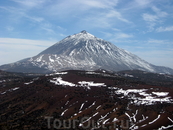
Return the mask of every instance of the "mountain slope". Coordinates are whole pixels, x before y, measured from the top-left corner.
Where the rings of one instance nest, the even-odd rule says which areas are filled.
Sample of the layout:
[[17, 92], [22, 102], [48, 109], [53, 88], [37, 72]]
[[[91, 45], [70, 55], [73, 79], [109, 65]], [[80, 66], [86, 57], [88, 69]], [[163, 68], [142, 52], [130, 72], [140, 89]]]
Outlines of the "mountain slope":
[[40, 53], [36, 56], [11, 64], [0, 66], [0, 70], [1, 69], [8, 71], [29, 72], [42, 72], [47, 73], [47, 72], [64, 70], [71, 69], [91, 70], [100, 69], [104, 69], [113, 71], [128, 70], [136, 69], [141, 70], [152, 72], [173, 74], [173, 70], [169, 68], [165, 67], [161, 67], [155, 66], [143, 60], [137, 56], [125, 50], [121, 49], [117, 47], [111, 43], [104, 40], [100, 39], [85, 31], [80, 32], [80, 33], [69, 36], [57, 43]]

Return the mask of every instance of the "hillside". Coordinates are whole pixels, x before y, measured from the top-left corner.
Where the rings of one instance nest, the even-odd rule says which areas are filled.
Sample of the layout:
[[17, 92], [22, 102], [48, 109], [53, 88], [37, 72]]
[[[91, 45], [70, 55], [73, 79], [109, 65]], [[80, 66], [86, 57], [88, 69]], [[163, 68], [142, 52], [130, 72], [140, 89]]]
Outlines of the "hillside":
[[89, 129], [107, 129], [111, 130], [116, 129], [122, 130], [129, 129], [141, 130], [152, 129], [173, 129], [173, 89], [171, 86], [167, 87], [152, 85], [146, 82], [139, 82], [134, 78], [133, 80], [126, 77], [134, 77], [128, 72], [118, 73], [114, 73], [103, 70], [93, 71], [85, 71], [69, 70], [45, 75], [25, 81], [16, 82], [12, 81], [0, 82], [3, 86], [0, 87], [0, 115], [1, 119], [0, 128], [2, 130], [11, 130], [32, 129], [36, 130], [59, 129], [67, 129], [67, 128], [76, 130]]

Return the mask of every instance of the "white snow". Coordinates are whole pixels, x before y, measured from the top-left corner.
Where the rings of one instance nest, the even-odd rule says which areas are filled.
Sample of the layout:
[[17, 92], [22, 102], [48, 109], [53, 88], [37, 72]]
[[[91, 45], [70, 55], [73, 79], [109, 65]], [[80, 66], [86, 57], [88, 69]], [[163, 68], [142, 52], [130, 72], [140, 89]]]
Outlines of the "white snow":
[[46, 75], [46, 76], [50, 76], [59, 75], [64, 75], [69, 73], [67, 72], [55, 72], [57, 73], [47, 74]]
[[132, 119], [128, 113], [125, 113], [125, 114], [129, 119], [131, 123], [132, 121]]
[[173, 120], [169, 117], [168, 118], [173, 124]]
[[7, 81], [5, 80], [0, 80], [0, 83], [5, 82]]
[[170, 93], [168, 92], [151, 92], [154, 94], [160, 97], [161, 96], [166, 96]]
[[135, 115], [134, 113], [133, 118], [134, 122], [136, 122], [136, 115], [138, 114], [138, 110], [136, 110]]
[[33, 81], [29, 81], [31, 82], [25, 83], [24, 84], [28, 85], [32, 83], [33, 83]]
[[99, 113], [99, 112], [94, 113], [96, 114], [92, 114], [94, 115], [90, 117], [78, 125], [80, 126], [84, 125], [82, 124], [88, 121]]
[[49, 61], [51, 62], [55, 62], [55, 60], [50, 57], [52, 56], [49, 56]]
[[62, 112], [61, 116], [65, 115], [63, 114], [69, 109], [66, 109], [66, 110]]
[[[171, 128], [173, 128], [173, 125], [169, 125], [167, 126], [162, 126], [157, 130], [165, 130]], [[173, 124], [173, 120], [168, 117], [168, 118]]]
[[6, 93], [6, 91], [1, 93], [2, 95]]
[[62, 80], [62, 78], [60, 77], [56, 78], [52, 78], [54, 79], [49, 81], [51, 82], [54, 83], [57, 85], [62, 85], [73, 86], [77, 86], [75, 84]]
[[135, 77], [132, 75], [126, 74], [123, 76], [128, 77]]
[[68, 101], [64, 104], [66, 105], [70, 102]]
[[96, 116], [99, 112], [96, 112], [92, 117]]
[[36, 59], [37, 62], [41, 62], [42, 61], [42, 57], [45, 55], [42, 55]]
[[105, 120], [104, 119], [103, 124], [107, 124], [106, 123], [109, 119], [109, 118]]
[[112, 122], [114, 122], [118, 121], [117, 117], [116, 119], [115, 117]]
[[117, 94], [124, 94], [126, 96], [130, 93], [140, 93], [146, 91], [148, 89], [131, 89], [123, 90], [122, 88], [114, 92]]
[[[132, 104], [141, 105], [139, 104], [151, 105], [155, 103], [156, 102], [164, 103], [163, 102], [169, 103], [173, 103], [173, 99], [171, 99], [171, 97], [166, 96], [170, 93], [166, 92], [157, 92], [147, 93], [147, 89], [129, 89], [125, 90], [121, 88], [120, 90], [118, 87], [116, 91], [115, 89], [115, 94], [121, 94], [125, 95], [120, 98], [124, 98], [124, 96], [125, 96], [132, 100], [131, 102]], [[142, 96], [143, 96], [145, 97], [140, 97], [137, 95], [135, 94], [138, 94]]]
[[85, 103], [83, 103], [80, 108], [79, 111], [82, 109]]
[[151, 124], [157, 121], [160, 117], [160, 116], [159, 114], [157, 118], [150, 122], [148, 123]]
[[14, 91], [20, 88], [18, 87], [11, 89]]
[[95, 105], [95, 101], [96, 102], [95, 100], [92, 105], [89, 106], [89, 108], [90, 108]]
[[16, 88], [12, 88], [5, 91], [1, 93], [2, 95], [8, 92], [10, 92], [15, 91], [19, 89], [19, 87], [14, 87]]
[[95, 83], [92, 81], [79, 81], [78, 83], [82, 86], [106, 86], [105, 83]]
[[96, 109], [96, 110], [100, 108], [101, 106], [100, 104]]

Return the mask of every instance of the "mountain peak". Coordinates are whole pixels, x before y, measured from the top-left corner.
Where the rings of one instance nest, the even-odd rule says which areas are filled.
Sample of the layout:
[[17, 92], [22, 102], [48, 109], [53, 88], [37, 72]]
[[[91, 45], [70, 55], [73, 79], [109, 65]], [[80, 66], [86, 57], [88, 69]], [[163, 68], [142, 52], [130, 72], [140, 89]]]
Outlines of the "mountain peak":
[[37, 55], [31, 58], [26, 59], [15, 63], [4, 66], [0, 66], [0, 69], [13, 71], [24, 72], [35, 72], [36, 69], [40, 72], [44, 71], [46, 73], [50, 71], [57, 71], [70, 69], [83, 70], [94, 70], [103, 69], [112, 71], [129, 70], [141, 70], [151, 72], [173, 74], [173, 70], [169, 68], [155, 66], [141, 59], [137, 56], [117, 47], [113, 44], [109, 42], [96, 37], [93, 35], [84, 30], [79, 33], [71, 35], [58, 42], [52, 46], [43, 51]]
[[82, 31], [81, 32], [81, 33], [86, 34], [88, 33], [86, 32], [88, 31], [84, 30]]

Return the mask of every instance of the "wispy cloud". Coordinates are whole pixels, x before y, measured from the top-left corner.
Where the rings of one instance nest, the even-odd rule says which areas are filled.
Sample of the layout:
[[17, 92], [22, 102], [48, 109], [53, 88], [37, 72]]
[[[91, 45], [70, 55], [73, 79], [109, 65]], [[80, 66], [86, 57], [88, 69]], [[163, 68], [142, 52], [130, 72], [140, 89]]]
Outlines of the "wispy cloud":
[[101, 33], [105, 36], [103, 36], [105, 40], [106, 38], [108, 42], [109, 41], [115, 44], [124, 43], [128, 44], [126, 43], [132, 43], [137, 42], [133, 40], [129, 40], [135, 36], [132, 34], [125, 33], [119, 30], [118, 31], [110, 33], [111, 32], [101, 31]]
[[126, 5], [125, 3], [123, 11], [124, 10], [129, 11], [134, 10], [138, 10], [139, 11], [143, 9], [148, 8], [152, 6], [153, 0], [132, 0], [130, 1], [126, 1]]
[[161, 22], [163, 19], [164, 18], [168, 16], [168, 14], [166, 12], [162, 11], [158, 8], [156, 6], [152, 6], [151, 8], [155, 14], [145, 13], [142, 14], [142, 16], [144, 20], [145, 21], [146, 21], [148, 25], [149, 31], [153, 31], [155, 26], [157, 23], [161, 23]]
[[116, 40], [117, 39], [122, 39], [135, 37], [131, 34], [123, 33], [118, 33], [116, 34], [115, 35]]
[[130, 23], [130, 21], [123, 16], [122, 12], [117, 10], [113, 7], [116, 7], [118, 3], [118, 0], [89, 0], [81, 1], [77, 0], [71, 1], [63, 0], [65, 1], [57, 2], [53, 5], [48, 6], [47, 13], [49, 15], [60, 18], [61, 16], [61, 19], [72, 21], [77, 18], [79, 26], [86, 26], [88, 27], [89, 25], [93, 27], [108, 28], [113, 24], [118, 21], [124, 22], [126, 23]]
[[157, 16], [161, 18], [161, 17], [165, 17], [169, 15], [165, 12], [163, 11], [162, 11], [158, 8], [155, 6], [153, 6], [152, 9], [157, 15]]
[[11, 32], [12, 31], [14, 30], [14, 27], [10, 26], [7, 26], [6, 29]]
[[9, 46], [10, 43], [10, 46], [17, 46], [18, 48], [18, 45], [24, 45], [39, 46], [43, 46], [48, 47], [54, 43], [53, 41], [48, 41], [40, 40], [36, 40], [24, 39], [10, 38], [0, 38], [0, 45], [4, 45], [3, 44], [7, 46]]
[[143, 7], [147, 7], [145, 6], [151, 5], [152, 0], [135, 0], [135, 2], [139, 5], [137, 6]]
[[154, 22], [158, 20], [158, 16], [150, 14], [145, 13], [142, 15], [144, 20], [147, 22]]
[[31, 8], [39, 6], [41, 6], [41, 3], [42, 5], [45, 1], [46, 3], [46, 0], [12, 0], [12, 1], [17, 3], [21, 5], [21, 6], [25, 6], [26, 9], [26, 7]]
[[[1, 57], [7, 57], [5, 58], [1, 58], [0, 64], [8, 63], [11, 62], [15, 62], [22, 59], [36, 55], [40, 52], [47, 48], [48, 47], [54, 44], [56, 42], [52, 41], [35, 40], [24, 39], [10, 38], [0, 38], [0, 44], [1, 48], [0, 49], [0, 53]], [[27, 54], [26, 52], [27, 50]]]
[[40, 17], [32, 16], [25, 15], [23, 16], [34, 22], [36, 22], [40, 23], [40, 22], [44, 21], [44, 18]]
[[173, 26], [168, 26], [170, 27], [160, 27], [155, 30], [158, 32], [164, 32], [173, 31]]

